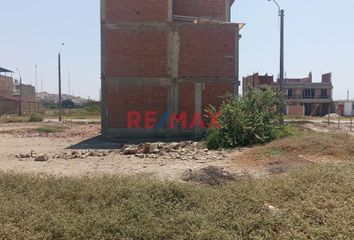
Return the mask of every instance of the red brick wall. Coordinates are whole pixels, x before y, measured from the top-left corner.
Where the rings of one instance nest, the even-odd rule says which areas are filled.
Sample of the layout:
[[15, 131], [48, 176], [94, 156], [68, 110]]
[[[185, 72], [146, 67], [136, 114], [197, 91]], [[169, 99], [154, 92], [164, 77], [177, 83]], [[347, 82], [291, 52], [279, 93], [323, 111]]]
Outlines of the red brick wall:
[[210, 83], [206, 84], [203, 84], [202, 101], [202, 107], [203, 111], [209, 108], [210, 105], [215, 106], [213, 107], [219, 108], [225, 100], [229, 98], [234, 92], [235, 86], [234, 84], [218, 83]]
[[288, 78], [284, 80], [286, 81], [285, 82], [289, 84], [301, 84], [302, 83], [302, 79], [298, 79], [292, 78], [294, 79]]
[[165, 22], [168, 17], [168, 0], [106, 0], [106, 4], [105, 21], [110, 22]]
[[[0, 115], [7, 114], [18, 114], [19, 112], [19, 102], [20, 101], [16, 100], [1, 98], [0, 96]], [[21, 110], [23, 115], [29, 115], [35, 113], [42, 112], [42, 104], [39, 102], [32, 101], [28, 101], [24, 100], [23, 102], [22, 100]]]
[[323, 74], [322, 77], [322, 83], [330, 84], [332, 80], [332, 74], [330, 73], [326, 73], [328, 74]]
[[196, 26], [192, 24], [181, 26], [180, 31], [180, 52], [179, 75], [180, 78], [190, 77], [229, 78], [233, 78], [235, 74], [234, 52], [235, 46], [235, 26], [202, 25]]
[[0, 115], [7, 114], [17, 114], [18, 112], [18, 102], [15, 100], [5, 99], [1, 99], [0, 97]]
[[105, 69], [106, 73], [106, 77], [166, 77], [167, 73], [167, 31], [150, 29], [145, 31], [123, 30], [111, 29], [105, 31], [106, 64]]
[[225, 0], [173, 0], [173, 11], [174, 15], [190, 16], [197, 17], [210, 17], [221, 21], [225, 21], [226, 12], [224, 11], [226, 10], [225, 5]]
[[13, 82], [12, 78], [3, 76], [0, 76], [0, 96], [11, 97], [12, 97], [13, 93]]
[[272, 86], [274, 81], [273, 79], [275, 78], [272, 76], [259, 76], [259, 80], [258, 84], [264, 85], [268, 85]]
[[127, 128], [128, 124], [127, 120], [129, 111], [136, 111], [141, 113], [142, 119], [142, 126], [143, 128], [144, 116], [145, 111], [157, 111], [157, 119], [159, 119], [167, 110], [168, 86], [157, 86], [149, 85], [144, 85], [140, 86], [118, 86], [110, 87], [107, 93], [107, 109], [109, 113], [109, 124], [111, 128]]
[[304, 105], [288, 105], [288, 115], [293, 116], [303, 116], [304, 114]]
[[193, 83], [180, 83], [179, 86], [179, 111], [182, 112], [186, 112], [187, 116], [187, 121], [189, 124], [192, 120], [195, 113], [195, 84]]

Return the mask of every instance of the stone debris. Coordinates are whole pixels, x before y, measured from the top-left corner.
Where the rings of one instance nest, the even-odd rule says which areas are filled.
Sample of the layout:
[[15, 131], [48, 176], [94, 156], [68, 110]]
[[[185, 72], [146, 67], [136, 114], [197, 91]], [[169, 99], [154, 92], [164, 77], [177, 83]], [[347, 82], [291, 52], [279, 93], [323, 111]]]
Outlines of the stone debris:
[[136, 147], [128, 147], [124, 149], [123, 152], [124, 155], [133, 155], [138, 153], [139, 149]]
[[41, 162], [45, 162], [49, 160], [49, 156], [46, 154], [42, 154], [38, 155], [37, 157], [35, 157], [34, 161]]
[[19, 160], [30, 159], [35, 159], [40, 156], [43, 157], [43, 154], [47, 154], [49, 159], [63, 159], [67, 160], [74, 159], [85, 159], [91, 157], [104, 158], [114, 152], [115, 153], [126, 156], [129, 159], [134, 158], [158, 160], [165, 162], [176, 160], [185, 161], [195, 161], [199, 163], [206, 163], [212, 161], [218, 161], [225, 160], [231, 153], [224, 151], [209, 151], [202, 142], [185, 141], [183, 142], [179, 142], [165, 143], [161, 142], [151, 143], [145, 143], [137, 145], [125, 145], [120, 151], [106, 150], [105, 151], [99, 150], [77, 150], [67, 151], [60, 153], [36, 153], [34, 150], [29, 153], [22, 153], [16, 156]]
[[111, 154], [113, 151], [108, 151], [88, 150], [81, 150], [83, 151], [73, 150], [75, 151], [60, 153], [62, 154], [49, 154], [45, 153], [43, 154], [39, 154], [34, 151], [29, 152], [31, 153], [26, 154], [20, 153], [22, 154], [16, 155], [17, 158], [21, 160], [26, 159], [34, 159], [34, 161], [47, 161], [50, 159], [63, 159], [67, 160], [72, 159], [83, 159], [91, 157], [98, 157], [102, 158], [107, 156]]
[[106, 151], [88, 150], [82, 150], [84, 151], [79, 151], [65, 152], [61, 155], [57, 155], [56, 158], [65, 159], [67, 160], [72, 159], [85, 159], [89, 157], [105, 157], [111, 154], [113, 152], [111, 151]]
[[24, 159], [31, 158], [31, 154], [22, 154], [22, 153], [18, 155], [15, 156], [20, 159]]
[[265, 204], [265, 206], [269, 213], [275, 216], [281, 215], [282, 213], [279, 209], [269, 204]]
[[169, 143], [165, 142], [147, 143], [136, 145], [124, 145], [120, 153], [123, 155], [127, 155], [130, 159], [130, 156], [134, 156], [138, 158], [144, 158], [170, 160], [195, 161], [207, 162], [209, 160], [221, 160], [225, 159], [229, 155], [222, 151], [210, 151], [206, 148], [204, 144], [200, 142], [188, 141], [181, 142], [173, 142]]

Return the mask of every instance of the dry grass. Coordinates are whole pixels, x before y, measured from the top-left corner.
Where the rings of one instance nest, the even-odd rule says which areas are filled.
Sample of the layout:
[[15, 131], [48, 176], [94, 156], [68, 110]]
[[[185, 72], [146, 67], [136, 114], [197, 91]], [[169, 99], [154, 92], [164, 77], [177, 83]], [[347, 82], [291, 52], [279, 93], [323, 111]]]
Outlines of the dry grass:
[[63, 132], [68, 128], [66, 127], [60, 126], [56, 126], [52, 125], [54, 126], [43, 126], [35, 129], [35, 131], [39, 132], [40, 133], [59, 133]]
[[0, 123], [16, 123], [27, 122], [29, 121], [29, 117], [27, 116], [23, 116], [21, 117], [14, 115], [7, 116], [3, 115], [5, 116], [0, 116]]
[[[58, 178], [47, 176], [18, 175], [11, 173], [0, 173], [0, 239], [214, 239], [354, 239], [354, 220], [354, 164], [348, 163], [342, 165], [331, 165], [307, 167], [286, 175], [281, 175], [267, 179], [247, 179], [216, 187], [160, 181], [139, 177], [102, 177], [77, 179], [71, 178]], [[280, 209], [281, 215], [272, 215], [265, 206], [266, 202]]]
[[354, 137], [343, 133], [317, 133], [310, 131], [306, 131], [280, 140], [277, 140], [264, 146], [258, 147], [250, 151], [248, 155], [253, 157], [258, 160], [273, 159], [295, 156], [316, 157], [337, 160], [354, 160]]

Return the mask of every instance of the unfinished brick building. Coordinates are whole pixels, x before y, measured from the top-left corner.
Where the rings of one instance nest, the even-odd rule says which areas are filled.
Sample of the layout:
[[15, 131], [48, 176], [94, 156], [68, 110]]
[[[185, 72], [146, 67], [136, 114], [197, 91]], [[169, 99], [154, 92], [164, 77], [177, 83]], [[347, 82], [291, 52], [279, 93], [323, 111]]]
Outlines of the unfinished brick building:
[[[200, 133], [201, 126], [181, 130], [179, 126], [173, 128], [169, 125], [172, 112], [179, 116], [186, 116], [188, 127], [196, 112], [202, 114], [209, 105], [219, 106], [224, 99], [237, 93], [239, 84], [238, 79], [238, 59], [239, 31], [243, 24], [230, 23], [230, 8], [235, 0], [101, 0], [102, 64], [102, 126], [103, 134], [124, 137], [163, 136]], [[131, 126], [128, 115], [133, 112], [138, 113], [134, 118], [141, 117], [141, 126]]]
[[[288, 115], [311, 116], [322, 116], [334, 111], [333, 98], [333, 89], [331, 73], [323, 74], [321, 82], [312, 82], [312, 73], [310, 73], [308, 77], [302, 78], [286, 78], [284, 85], [287, 97], [287, 103], [286, 112]], [[274, 76], [260, 75], [257, 72], [256, 74], [243, 78], [243, 95], [246, 95], [249, 88], [264, 90], [268, 88], [279, 88], [279, 83], [274, 81]]]

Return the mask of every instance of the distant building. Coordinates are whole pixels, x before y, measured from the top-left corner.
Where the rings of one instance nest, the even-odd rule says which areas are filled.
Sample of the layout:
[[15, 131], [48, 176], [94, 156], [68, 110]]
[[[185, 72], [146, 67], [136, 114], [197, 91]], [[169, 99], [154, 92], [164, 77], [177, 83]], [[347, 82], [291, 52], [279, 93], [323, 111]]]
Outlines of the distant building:
[[7, 114], [19, 114], [20, 104], [20, 92], [22, 96], [21, 106], [21, 110], [23, 115], [27, 115], [38, 112], [42, 111], [42, 105], [36, 99], [36, 95], [34, 86], [22, 84], [21, 88], [22, 90], [20, 91], [20, 85], [18, 81], [13, 79], [12, 74], [14, 73], [10, 70], [5, 69], [0, 67], [0, 115]]
[[342, 116], [349, 117], [354, 116], [354, 100], [341, 100], [339, 101], [335, 101], [335, 112]]
[[12, 71], [2, 68], [0, 68], [0, 96], [11, 98], [13, 94], [13, 84]]
[[0, 115], [7, 114], [18, 114], [18, 108], [19, 104], [17, 100], [13, 97], [13, 87], [14, 89], [12, 74], [14, 73], [10, 70], [6, 69], [0, 67]]
[[[312, 73], [310, 73], [308, 77], [302, 78], [286, 78], [284, 85], [287, 97], [287, 103], [286, 112], [288, 115], [313, 116], [322, 116], [331, 113], [333, 110], [333, 89], [331, 73], [323, 74], [321, 82], [312, 82]], [[264, 75], [262, 76], [257, 73], [256, 74], [243, 78], [243, 94], [246, 95], [249, 88], [264, 90], [268, 88], [279, 88], [279, 81], [275, 82], [273, 76]]]
[[36, 98], [35, 87], [30, 85], [22, 84], [21, 88], [23, 89], [20, 91], [20, 84], [16, 79], [15, 81], [13, 91], [13, 96], [17, 99], [21, 98], [20, 97], [20, 93], [22, 94], [22, 100], [25, 101], [32, 101], [32, 102], [36, 101]]

